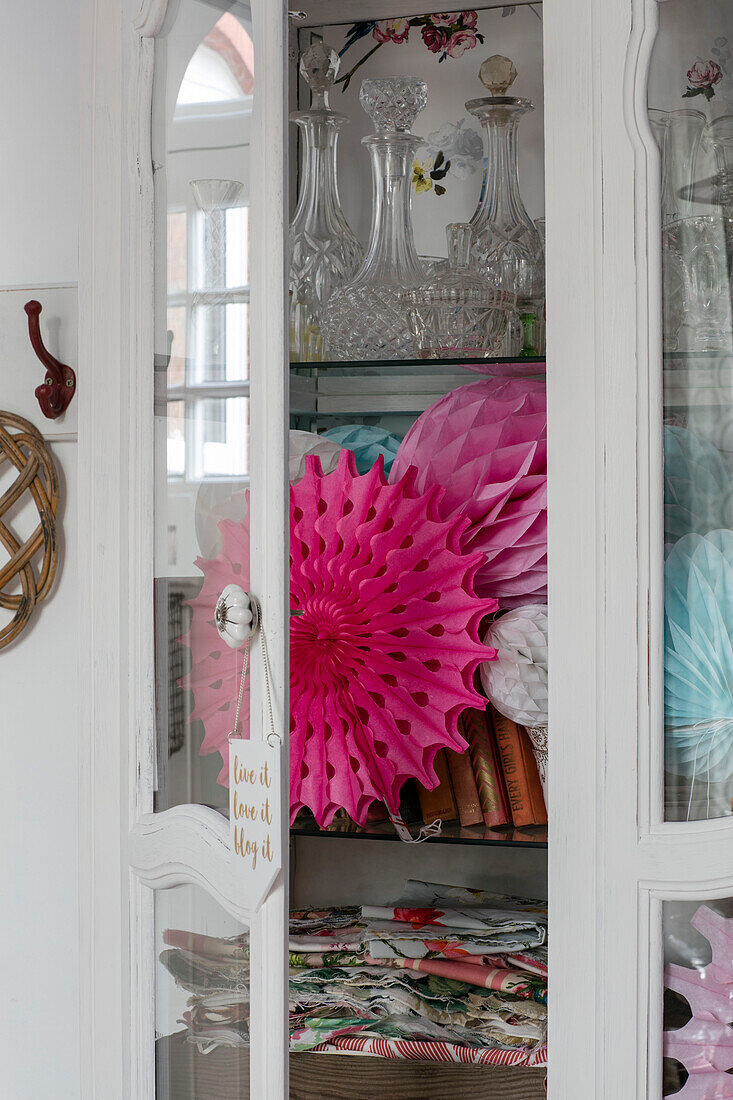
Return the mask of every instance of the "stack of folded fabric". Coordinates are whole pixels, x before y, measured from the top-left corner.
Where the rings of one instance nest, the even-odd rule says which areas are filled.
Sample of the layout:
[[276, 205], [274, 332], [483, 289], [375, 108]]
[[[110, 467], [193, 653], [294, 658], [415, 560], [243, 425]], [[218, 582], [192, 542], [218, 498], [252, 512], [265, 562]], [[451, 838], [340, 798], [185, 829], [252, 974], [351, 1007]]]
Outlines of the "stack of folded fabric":
[[[546, 910], [542, 902], [411, 880], [396, 905], [312, 909], [290, 914], [290, 1014], [291, 1050], [330, 1053], [349, 1051], [391, 1058], [489, 1064], [540, 1066], [546, 1064]], [[248, 1043], [249, 965], [247, 937], [223, 940], [169, 929], [164, 938], [170, 948], [160, 958], [178, 984], [192, 994], [184, 1018], [191, 1039], [205, 1049], [218, 1044], [240, 1045]]]

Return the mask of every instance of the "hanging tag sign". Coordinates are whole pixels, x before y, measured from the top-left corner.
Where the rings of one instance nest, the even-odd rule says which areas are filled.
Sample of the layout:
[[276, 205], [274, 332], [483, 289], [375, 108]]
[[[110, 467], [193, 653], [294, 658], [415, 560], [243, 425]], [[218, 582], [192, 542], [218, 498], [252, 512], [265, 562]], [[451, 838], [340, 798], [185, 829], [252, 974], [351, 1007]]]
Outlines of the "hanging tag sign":
[[264, 901], [282, 866], [280, 746], [273, 747], [265, 741], [252, 741], [233, 737], [229, 742], [229, 795], [230, 837], [232, 858], [237, 874], [244, 883], [246, 907], [252, 910], [258, 909]]

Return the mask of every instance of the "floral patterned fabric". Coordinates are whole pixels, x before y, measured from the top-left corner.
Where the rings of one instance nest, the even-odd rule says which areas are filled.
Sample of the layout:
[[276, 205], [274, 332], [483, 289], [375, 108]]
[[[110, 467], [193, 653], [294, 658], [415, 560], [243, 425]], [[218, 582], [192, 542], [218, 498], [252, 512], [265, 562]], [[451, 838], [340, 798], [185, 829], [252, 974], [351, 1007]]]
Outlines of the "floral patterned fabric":
[[[480, 1061], [479, 1052], [517, 1055], [517, 1064], [543, 1064], [546, 1039], [546, 919], [542, 903], [427, 883], [409, 882], [400, 900], [392, 906], [335, 907], [292, 911], [290, 925], [290, 1023], [292, 1051], [336, 1051], [343, 1042], [364, 1042], [371, 1053], [386, 1043], [384, 1057], [415, 1057], [427, 1048], [426, 1058], [449, 1059], [448, 1051], [462, 1052], [455, 1060]], [[181, 988], [191, 994], [182, 1021], [202, 1051], [221, 1045], [241, 1046], [249, 1044], [249, 947], [246, 935], [223, 939], [173, 929], [165, 932], [161, 961]]]
[[[518, 970], [468, 963], [462, 960], [432, 958], [430, 959], [407, 959], [391, 960], [390, 965], [433, 974], [485, 988], [510, 993], [516, 996], [532, 999], [542, 1004], [547, 1004], [547, 988], [546, 981], [537, 975]], [[367, 963], [373, 965], [379, 962], [367, 957]]]

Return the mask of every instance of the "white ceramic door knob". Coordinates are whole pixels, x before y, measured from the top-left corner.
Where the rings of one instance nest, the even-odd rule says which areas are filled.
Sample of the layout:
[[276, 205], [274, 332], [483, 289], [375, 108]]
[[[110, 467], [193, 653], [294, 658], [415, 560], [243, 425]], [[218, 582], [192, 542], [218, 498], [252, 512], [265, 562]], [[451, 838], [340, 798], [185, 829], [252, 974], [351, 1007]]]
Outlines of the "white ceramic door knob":
[[226, 586], [219, 597], [215, 611], [215, 620], [218, 633], [225, 643], [231, 648], [237, 649], [244, 645], [259, 625], [259, 606], [256, 599], [238, 585], [233, 583]]

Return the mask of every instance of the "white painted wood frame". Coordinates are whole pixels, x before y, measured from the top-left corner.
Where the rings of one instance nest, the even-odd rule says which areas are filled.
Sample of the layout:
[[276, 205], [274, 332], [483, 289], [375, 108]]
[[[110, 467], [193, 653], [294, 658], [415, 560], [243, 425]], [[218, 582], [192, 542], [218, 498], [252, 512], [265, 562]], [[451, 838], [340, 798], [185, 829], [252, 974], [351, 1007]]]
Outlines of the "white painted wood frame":
[[553, 1100], [574, 1097], [657, 1099], [662, 1096], [663, 899], [733, 896], [733, 832], [728, 821], [663, 823], [663, 507], [661, 290], [659, 154], [647, 120], [647, 75], [658, 22], [658, 0], [546, 0], [544, 6], [547, 199], [550, 582], [550, 726], [552, 730], [549, 849], [550, 915], [549, 1097]]
[[[733, 895], [733, 834], [727, 821], [669, 824], [662, 822], [662, 625], [661, 340], [658, 155], [646, 121], [646, 73], [656, 27], [656, 0], [544, 0], [547, 224], [551, 674], [550, 875], [550, 1100], [661, 1097], [662, 981], [661, 901], [665, 898]], [[141, 411], [152, 353], [151, 318], [146, 316], [151, 274], [148, 167], [135, 159], [147, 136], [141, 92], [150, 77], [151, 45], [164, 5], [149, 0], [137, 22], [122, 1], [84, 0], [82, 53], [84, 106], [79, 408], [82, 597], [79, 626], [85, 641], [81, 881], [83, 982], [84, 1096], [125, 1100], [152, 1096], [151, 894], [144, 882], [165, 886], [196, 877], [233, 912], [240, 911], [227, 890], [224, 827], [200, 809], [182, 808], [153, 821], [144, 776], [151, 766], [152, 692], [149, 618], [150, 488], [143, 477], [153, 429]], [[268, 490], [254, 503], [253, 588], [263, 600], [280, 718], [286, 713], [287, 622], [282, 578], [287, 558], [285, 487], [284, 203], [284, 26], [280, 0], [262, 0], [258, 10], [258, 90], [268, 103], [258, 122], [265, 163], [257, 182], [271, 193], [257, 239], [254, 285], [267, 295], [267, 314], [253, 308], [253, 370], [271, 370], [269, 385], [253, 384], [253, 436], [254, 483]], [[284, 919], [287, 901], [284, 877], [254, 928], [253, 1095], [268, 1100], [286, 1096]], [[187, 849], [186, 870], [173, 866], [172, 851]], [[134, 730], [141, 763], [139, 772], [127, 736]], [[263, 686], [254, 678], [253, 715]], [[126, 843], [128, 821], [140, 821]]]
[[[82, 12], [82, 203], [80, 261], [80, 370], [84, 377], [80, 450], [84, 595], [80, 609], [83, 660], [81, 854], [83, 1096], [108, 1100], [147, 1100], [155, 1094], [154, 890], [190, 883], [201, 887], [234, 916], [251, 925], [251, 1095], [265, 1098], [287, 1096], [287, 984], [286, 947], [288, 862], [287, 681], [288, 654], [287, 355], [284, 187], [286, 176], [286, 8], [279, 0], [253, 2], [253, 33], [259, 68], [254, 98], [251, 221], [251, 589], [261, 600], [269, 650], [275, 718], [283, 743], [282, 805], [283, 869], [260, 913], [253, 915], [230, 866], [228, 822], [206, 806], [180, 806], [154, 815], [155, 719], [153, 631], [153, 389], [154, 211], [150, 129], [154, 42], [166, 15], [167, 0], [145, 0], [139, 12], [129, 1], [85, 0]], [[250, 737], [266, 737], [262, 663], [252, 660]]]

